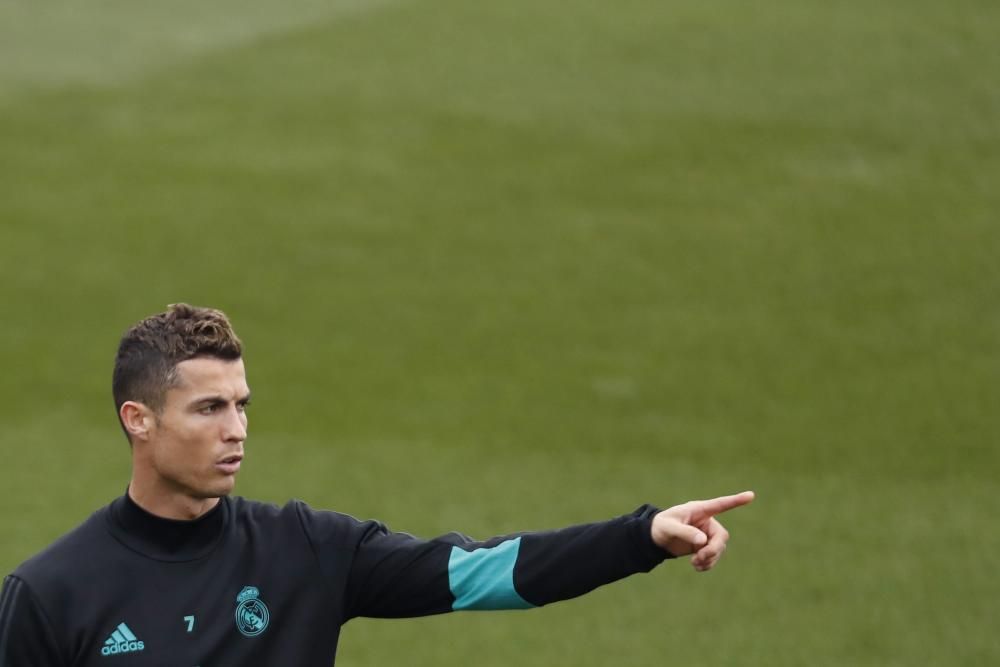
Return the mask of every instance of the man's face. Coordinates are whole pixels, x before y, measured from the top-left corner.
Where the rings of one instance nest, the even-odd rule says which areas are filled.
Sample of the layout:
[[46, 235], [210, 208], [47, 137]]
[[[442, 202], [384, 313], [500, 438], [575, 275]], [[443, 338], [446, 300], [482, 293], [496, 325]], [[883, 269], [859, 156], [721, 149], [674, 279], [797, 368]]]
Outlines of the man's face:
[[162, 485], [194, 498], [214, 498], [229, 494], [235, 486], [235, 478], [244, 454], [244, 444], [247, 434], [246, 408], [250, 395], [242, 359], [230, 361], [211, 357], [200, 357], [181, 362], [176, 366], [177, 382], [166, 394], [164, 405], [150, 431], [150, 464]]

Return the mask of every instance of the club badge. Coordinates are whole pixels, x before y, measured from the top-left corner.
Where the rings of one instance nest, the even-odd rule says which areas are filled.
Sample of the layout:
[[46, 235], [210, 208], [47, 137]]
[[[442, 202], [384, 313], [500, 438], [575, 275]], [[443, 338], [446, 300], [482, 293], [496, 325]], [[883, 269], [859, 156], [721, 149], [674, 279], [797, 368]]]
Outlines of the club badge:
[[265, 631], [269, 623], [269, 610], [263, 601], [259, 599], [259, 590], [252, 586], [245, 586], [237, 597], [238, 605], [235, 612], [235, 621], [238, 629], [245, 637], [256, 637]]

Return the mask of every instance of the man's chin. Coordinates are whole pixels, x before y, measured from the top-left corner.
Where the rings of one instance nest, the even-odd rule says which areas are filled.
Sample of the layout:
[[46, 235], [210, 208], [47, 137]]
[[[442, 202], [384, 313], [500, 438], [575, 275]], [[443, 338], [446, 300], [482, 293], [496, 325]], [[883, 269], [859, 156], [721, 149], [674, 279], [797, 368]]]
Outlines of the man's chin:
[[228, 476], [225, 478], [215, 480], [205, 487], [199, 490], [198, 496], [206, 500], [213, 499], [217, 499], [231, 494], [235, 487], [235, 476]]
[[235, 478], [231, 478], [227, 484], [221, 485], [214, 490], [215, 492], [212, 496], [219, 498], [230, 495], [235, 488]]

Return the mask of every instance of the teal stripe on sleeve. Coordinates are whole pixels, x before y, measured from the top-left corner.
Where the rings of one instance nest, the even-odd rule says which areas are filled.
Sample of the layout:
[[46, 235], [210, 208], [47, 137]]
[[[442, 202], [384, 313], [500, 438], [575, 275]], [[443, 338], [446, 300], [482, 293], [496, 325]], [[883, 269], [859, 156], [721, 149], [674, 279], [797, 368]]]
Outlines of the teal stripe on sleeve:
[[481, 610], [526, 609], [534, 606], [524, 600], [514, 588], [513, 575], [521, 541], [520, 537], [492, 547], [466, 551], [457, 546], [452, 548], [448, 568], [450, 588], [455, 600], [452, 606], [453, 610]]

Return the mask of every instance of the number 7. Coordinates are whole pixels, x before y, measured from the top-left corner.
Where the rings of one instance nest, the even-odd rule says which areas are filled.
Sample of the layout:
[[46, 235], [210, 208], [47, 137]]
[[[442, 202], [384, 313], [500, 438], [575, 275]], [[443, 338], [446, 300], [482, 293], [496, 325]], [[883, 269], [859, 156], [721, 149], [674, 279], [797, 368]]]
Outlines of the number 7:
[[184, 616], [184, 620], [187, 624], [187, 632], [189, 633], [193, 631], [195, 620], [194, 615]]

